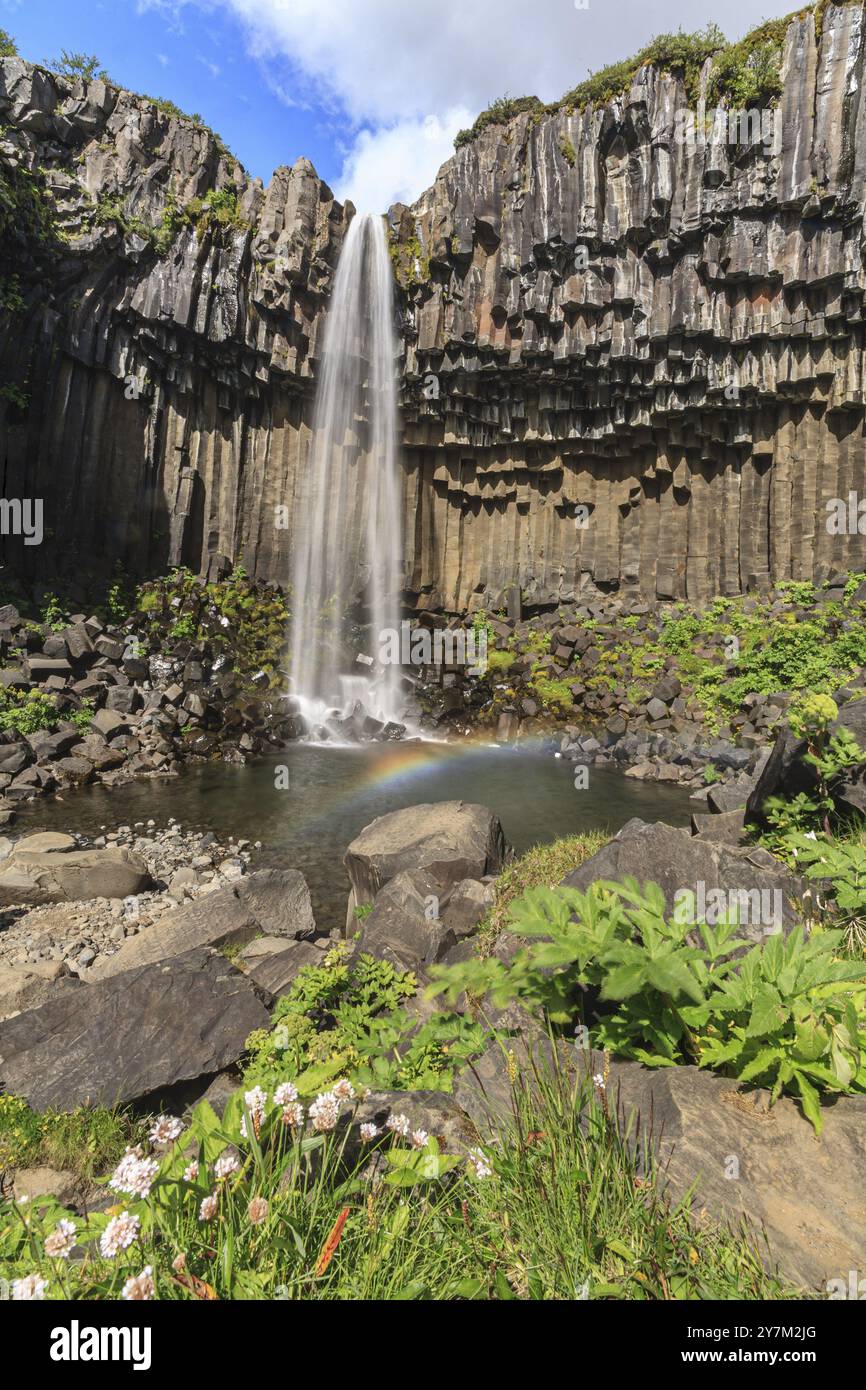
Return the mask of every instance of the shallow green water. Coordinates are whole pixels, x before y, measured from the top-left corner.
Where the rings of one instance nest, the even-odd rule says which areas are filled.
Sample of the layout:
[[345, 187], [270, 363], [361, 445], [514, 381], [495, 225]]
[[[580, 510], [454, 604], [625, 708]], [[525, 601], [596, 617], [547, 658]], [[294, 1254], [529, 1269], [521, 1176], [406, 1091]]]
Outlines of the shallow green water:
[[[180, 778], [135, 783], [109, 790], [97, 787], [66, 795], [66, 800], [34, 802], [20, 813], [15, 830], [63, 828], [88, 834], [152, 818], [162, 827], [171, 815], [188, 828], [262, 841], [263, 849], [253, 862], [299, 868], [310, 883], [318, 922], [324, 927], [344, 924], [348, 883], [341, 860], [348, 843], [375, 817], [416, 803], [461, 800], [487, 805], [499, 815], [507, 837], [517, 850], [599, 826], [614, 831], [632, 817], [687, 825], [690, 813], [687, 794], [680, 790], [632, 781], [615, 772], [590, 768], [588, 789], [575, 790], [573, 764], [544, 753], [493, 747], [428, 744], [328, 748], [298, 744], [276, 753], [271, 760], [252, 766], [208, 765], [186, 771]], [[277, 790], [277, 767], [288, 769], [288, 788]]]

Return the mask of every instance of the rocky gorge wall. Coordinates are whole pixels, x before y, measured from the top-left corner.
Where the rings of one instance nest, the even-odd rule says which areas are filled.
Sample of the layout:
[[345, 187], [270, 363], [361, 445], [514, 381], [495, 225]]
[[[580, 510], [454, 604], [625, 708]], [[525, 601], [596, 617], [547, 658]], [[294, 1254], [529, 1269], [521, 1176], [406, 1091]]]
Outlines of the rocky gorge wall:
[[[407, 596], [417, 608], [497, 607], [517, 588], [525, 605], [550, 604], [601, 588], [692, 599], [866, 566], [864, 537], [827, 531], [826, 502], [863, 486], [863, 210], [866, 157], [863, 8], [850, 4], [795, 18], [787, 29], [771, 141], [680, 143], [678, 120], [690, 101], [682, 77], [644, 66], [625, 94], [603, 105], [519, 115], [463, 144], [416, 206], [388, 213], [401, 299]], [[44, 497], [46, 537], [40, 548], [2, 537], [6, 561], [34, 575], [101, 561], [144, 573], [182, 562], [205, 572], [236, 556], [263, 579], [289, 580], [296, 481], [309, 446], [312, 397], [330, 283], [351, 208], [342, 208], [306, 160], [276, 172], [268, 188], [248, 176], [208, 130], [152, 102], [101, 83], [76, 84], [10, 57], [0, 66], [0, 450], [5, 497]]]
[[[588, 586], [627, 586], [650, 596], [694, 599], [865, 564], [863, 536], [828, 534], [826, 502], [864, 486], [863, 202], [866, 171], [863, 9], [853, 5], [824, 10], [819, 40], [812, 12], [790, 23], [783, 47], [781, 96], [768, 117], [772, 140], [738, 144], [678, 140], [687, 101], [683, 81], [648, 66], [639, 71], [626, 95], [601, 108], [520, 115], [507, 125], [489, 125], [442, 168], [433, 189], [411, 210], [396, 209], [404, 243], [418, 253], [405, 272], [415, 308], [415, 333], [408, 350], [404, 413], [412, 478], [417, 480], [415, 586], [434, 575], [442, 600], [462, 606], [480, 585], [495, 594], [515, 580], [531, 602], [570, 597]], [[576, 269], [579, 246], [586, 246], [586, 269]], [[707, 63], [700, 91], [709, 108]]]

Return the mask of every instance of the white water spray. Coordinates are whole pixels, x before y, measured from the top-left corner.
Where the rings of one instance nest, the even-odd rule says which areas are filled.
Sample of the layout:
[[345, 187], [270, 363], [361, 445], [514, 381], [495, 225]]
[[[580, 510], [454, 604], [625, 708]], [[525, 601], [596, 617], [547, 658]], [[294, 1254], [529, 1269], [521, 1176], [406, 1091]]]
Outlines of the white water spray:
[[[299, 492], [295, 518], [295, 552], [291, 654], [292, 687], [310, 724], [322, 724], [334, 709], [346, 713], [359, 700], [374, 717], [386, 721], [399, 718], [399, 668], [378, 664], [380, 633], [399, 627], [403, 561], [402, 512], [397, 460], [397, 413], [392, 271], [383, 221], [367, 214], [353, 219], [342, 249], [326, 323], [322, 367], [317, 390], [313, 440]], [[356, 653], [346, 654], [343, 641], [346, 613], [361, 606], [371, 634], [365, 655], [373, 659], [373, 666], [353, 664]]]

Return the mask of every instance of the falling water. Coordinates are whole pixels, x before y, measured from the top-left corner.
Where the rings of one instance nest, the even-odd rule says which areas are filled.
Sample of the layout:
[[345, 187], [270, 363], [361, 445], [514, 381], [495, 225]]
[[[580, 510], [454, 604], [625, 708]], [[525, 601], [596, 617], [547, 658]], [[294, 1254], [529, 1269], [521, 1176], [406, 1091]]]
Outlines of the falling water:
[[[399, 718], [399, 668], [378, 663], [380, 633], [399, 628], [403, 546], [397, 460], [397, 420], [392, 271], [383, 221], [367, 214], [353, 219], [343, 245], [326, 323], [322, 367], [317, 391], [313, 439], [295, 518], [295, 555], [291, 669], [293, 689], [310, 724], [321, 724], [334, 709], [345, 715], [358, 699], [377, 718], [387, 721]], [[362, 611], [371, 636], [364, 655], [373, 659], [373, 665], [359, 664], [343, 643], [348, 611]]]

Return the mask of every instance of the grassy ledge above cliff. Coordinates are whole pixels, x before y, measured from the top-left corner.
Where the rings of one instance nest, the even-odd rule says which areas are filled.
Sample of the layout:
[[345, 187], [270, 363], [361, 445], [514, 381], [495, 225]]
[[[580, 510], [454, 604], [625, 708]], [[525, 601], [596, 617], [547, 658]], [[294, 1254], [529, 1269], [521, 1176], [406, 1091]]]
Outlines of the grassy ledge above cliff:
[[[583, 80], [556, 102], [545, 103], [535, 96], [501, 97], [477, 117], [471, 128], [459, 131], [455, 139], [455, 149], [463, 148], [490, 127], [506, 125], [520, 115], [528, 113], [534, 124], [547, 115], [563, 111], [570, 113], [605, 104], [627, 92], [638, 72], [646, 65], [682, 77], [689, 102], [698, 100], [702, 69], [707, 60], [712, 60], [707, 94], [710, 101], [737, 109], [770, 106], [781, 93], [781, 64], [785, 37], [789, 24], [813, 13], [817, 32], [819, 37], [829, 0], [818, 0], [817, 4], [799, 9], [780, 19], [763, 22], [737, 42], [729, 43], [719, 26], [711, 24], [701, 31], [660, 34], [633, 56], [607, 66]], [[863, 0], [840, 0], [840, 3], [859, 3]]]

